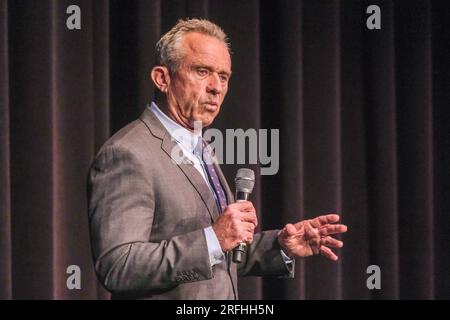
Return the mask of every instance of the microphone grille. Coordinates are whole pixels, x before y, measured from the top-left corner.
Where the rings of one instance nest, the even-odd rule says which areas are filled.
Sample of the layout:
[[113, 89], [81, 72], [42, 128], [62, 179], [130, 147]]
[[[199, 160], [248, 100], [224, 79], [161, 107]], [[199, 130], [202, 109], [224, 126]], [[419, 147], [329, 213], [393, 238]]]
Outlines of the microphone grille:
[[237, 173], [235, 179], [236, 191], [239, 192], [244, 192], [251, 193], [253, 189], [255, 182], [255, 175], [253, 170], [246, 168], [242, 168], [237, 171]]

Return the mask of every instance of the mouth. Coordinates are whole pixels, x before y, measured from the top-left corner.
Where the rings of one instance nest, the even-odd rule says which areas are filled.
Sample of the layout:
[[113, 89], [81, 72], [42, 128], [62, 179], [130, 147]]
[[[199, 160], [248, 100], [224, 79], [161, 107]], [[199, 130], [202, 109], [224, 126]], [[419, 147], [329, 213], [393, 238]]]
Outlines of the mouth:
[[211, 112], [215, 112], [218, 108], [218, 104], [213, 102], [206, 102], [208, 103], [204, 103], [205, 107], [205, 109]]

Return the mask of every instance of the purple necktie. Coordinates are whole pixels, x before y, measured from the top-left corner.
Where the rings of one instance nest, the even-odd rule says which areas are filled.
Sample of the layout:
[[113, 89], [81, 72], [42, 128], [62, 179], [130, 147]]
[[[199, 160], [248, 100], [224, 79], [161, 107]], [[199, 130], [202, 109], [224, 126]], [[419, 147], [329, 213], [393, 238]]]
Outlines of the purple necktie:
[[[200, 138], [198, 145], [203, 150], [201, 151], [202, 157], [203, 165], [206, 170], [209, 182], [215, 194], [216, 201], [221, 213], [223, 212], [227, 206], [227, 199], [224, 191], [217, 174], [215, 169], [213, 163], [211, 156], [209, 152], [212, 152], [209, 147], [204, 140]], [[195, 149], [198, 150], [198, 148]]]

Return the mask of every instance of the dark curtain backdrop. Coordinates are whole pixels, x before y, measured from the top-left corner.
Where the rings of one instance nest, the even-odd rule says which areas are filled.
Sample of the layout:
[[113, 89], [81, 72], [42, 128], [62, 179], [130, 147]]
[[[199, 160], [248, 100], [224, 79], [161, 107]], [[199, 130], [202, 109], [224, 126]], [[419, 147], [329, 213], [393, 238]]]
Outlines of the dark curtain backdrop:
[[[80, 0], [0, 0], [0, 299], [104, 299], [110, 297], [98, 284], [93, 271], [88, 233], [85, 184], [88, 168], [95, 154], [108, 137], [140, 114], [154, 94], [148, 74], [153, 62], [153, 48], [160, 35], [182, 17], [207, 17], [222, 26], [231, 39], [233, 51], [233, 74], [229, 93], [214, 127], [221, 128], [280, 128], [280, 170], [277, 175], [258, 177], [254, 197], [262, 228], [272, 228], [327, 212], [340, 212], [350, 231], [344, 236], [345, 247], [339, 251], [340, 263], [333, 263], [317, 257], [297, 261], [295, 280], [248, 278], [240, 280], [240, 297], [246, 299], [417, 299], [450, 298], [450, 74], [450, 11], [445, 1], [227, 1], [187, 0], [170, 1]], [[381, 7], [382, 30], [366, 29], [366, 8], [371, 3]], [[66, 9], [71, 3], [81, 7], [81, 30], [70, 31], [66, 27]], [[381, 268], [381, 290], [368, 290], [366, 268], [373, 263]], [[81, 269], [81, 290], [67, 290], [68, 265], [78, 265]], [[238, 165], [225, 165], [224, 170], [231, 183]]]

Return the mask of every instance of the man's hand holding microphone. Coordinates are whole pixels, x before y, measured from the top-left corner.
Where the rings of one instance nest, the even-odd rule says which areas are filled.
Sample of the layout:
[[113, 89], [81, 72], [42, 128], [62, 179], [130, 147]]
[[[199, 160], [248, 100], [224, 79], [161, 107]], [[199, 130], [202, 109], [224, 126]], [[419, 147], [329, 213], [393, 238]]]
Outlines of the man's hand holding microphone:
[[252, 243], [254, 231], [258, 224], [256, 213], [256, 211], [253, 205], [250, 201], [241, 201], [229, 205], [223, 213], [218, 218], [212, 227], [218, 239], [222, 249], [225, 252], [230, 251], [236, 247], [241, 243]]

